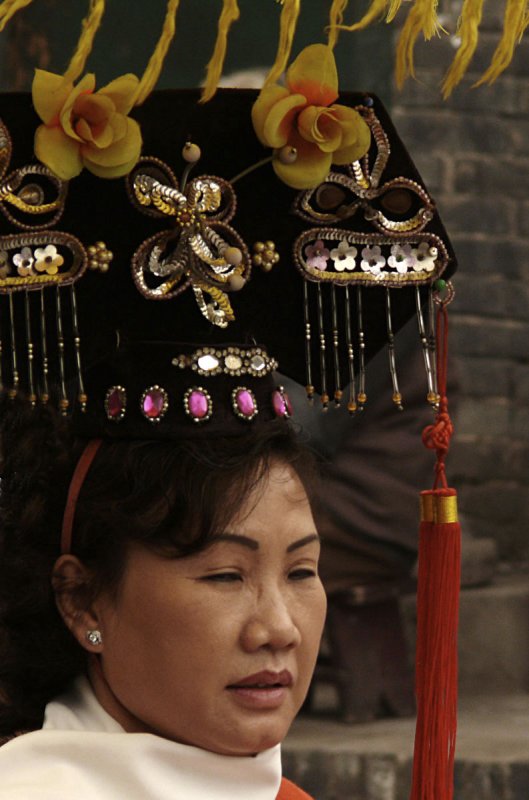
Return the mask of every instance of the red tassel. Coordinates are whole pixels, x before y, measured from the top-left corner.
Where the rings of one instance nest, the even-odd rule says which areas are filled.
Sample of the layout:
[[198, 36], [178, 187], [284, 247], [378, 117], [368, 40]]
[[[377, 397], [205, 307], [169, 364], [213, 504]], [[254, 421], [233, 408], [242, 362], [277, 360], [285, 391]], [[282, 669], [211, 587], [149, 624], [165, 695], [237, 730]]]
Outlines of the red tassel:
[[411, 800], [453, 800], [453, 775], [457, 721], [457, 637], [460, 575], [460, 526], [457, 520], [456, 493], [453, 489], [441, 489], [421, 493], [423, 516], [420, 529], [417, 607], [416, 691], [417, 705], [417, 716]]
[[445, 305], [440, 305], [437, 330], [439, 390], [441, 394], [439, 411], [435, 423], [424, 430], [423, 439], [426, 446], [437, 451], [436, 476], [433, 489], [421, 493], [421, 519], [419, 549], [417, 611], [416, 682], [417, 715], [412, 786], [410, 800], [453, 800], [453, 777], [457, 721], [457, 641], [460, 576], [460, 527], [457, 515], [457, 492], [447, 486], [444, 463], [453, 429], [447, 409], [446, 380], [448, 320]]

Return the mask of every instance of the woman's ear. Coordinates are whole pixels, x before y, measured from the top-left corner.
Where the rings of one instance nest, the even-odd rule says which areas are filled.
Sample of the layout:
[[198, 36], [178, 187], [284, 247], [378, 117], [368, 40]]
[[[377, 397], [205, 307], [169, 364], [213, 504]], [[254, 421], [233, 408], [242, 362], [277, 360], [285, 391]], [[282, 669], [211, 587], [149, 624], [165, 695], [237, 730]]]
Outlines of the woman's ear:
[[103, 636], [101, 630], [101, 622], [93, 601], [91, 586], [93, 575], [77, 557], [68, 554], [62, 556], [56, 561], [52, 574], [52, 587], [55, 593], [56, 605], [65, 624], [81, 646], [92, 654], [102, 652], [103, 646]]

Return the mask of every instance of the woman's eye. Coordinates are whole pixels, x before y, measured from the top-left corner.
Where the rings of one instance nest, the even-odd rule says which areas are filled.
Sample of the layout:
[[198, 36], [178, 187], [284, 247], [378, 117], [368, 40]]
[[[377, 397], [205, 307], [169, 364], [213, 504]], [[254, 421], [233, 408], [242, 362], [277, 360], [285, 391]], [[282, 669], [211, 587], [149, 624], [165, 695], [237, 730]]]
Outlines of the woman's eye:
[[242, 580], [242, 577], [240, 573], [232, 572], [227, 572], [223, 573], [216, 573], [204, 576], [202, 580], [210, 582], [228, 583]]
[[298, 581], [299, 580], [304, 580], [310, 578], [316, 577], [317, 573], [315, 569], [305, 568], [299, 568], [294, 570], [289, 573], [289, 579]]

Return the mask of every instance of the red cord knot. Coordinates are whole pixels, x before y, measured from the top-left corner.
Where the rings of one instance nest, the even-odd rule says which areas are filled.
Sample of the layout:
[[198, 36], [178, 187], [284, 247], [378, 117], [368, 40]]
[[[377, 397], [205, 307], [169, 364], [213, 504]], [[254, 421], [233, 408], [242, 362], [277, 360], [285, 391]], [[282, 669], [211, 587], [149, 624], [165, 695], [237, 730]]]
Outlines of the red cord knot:
[[448, 451], [452, 434], [454, 429], [449, 415], [447, 411], [440, 411], [438, 414], [434, 423], [423, 430], [422, 437], [423, 444], [429, 449], [435, 450], [440, 458], [444, 456]]

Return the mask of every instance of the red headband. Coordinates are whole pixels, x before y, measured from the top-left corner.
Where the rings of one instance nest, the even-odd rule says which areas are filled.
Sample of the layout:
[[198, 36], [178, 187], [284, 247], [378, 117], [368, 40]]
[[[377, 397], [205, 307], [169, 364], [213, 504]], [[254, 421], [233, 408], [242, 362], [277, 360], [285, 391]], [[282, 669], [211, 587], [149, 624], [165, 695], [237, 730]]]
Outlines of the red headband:
[[61, 554], [67, 554], [71, 552], [72, 536], [73, 524], [79, 495], [87, 474], [103, 440], [101, 439], [93, 439], [88, 442], [79, 459], [72, 477], [69, 488], [63, 519], [61, 538]]

